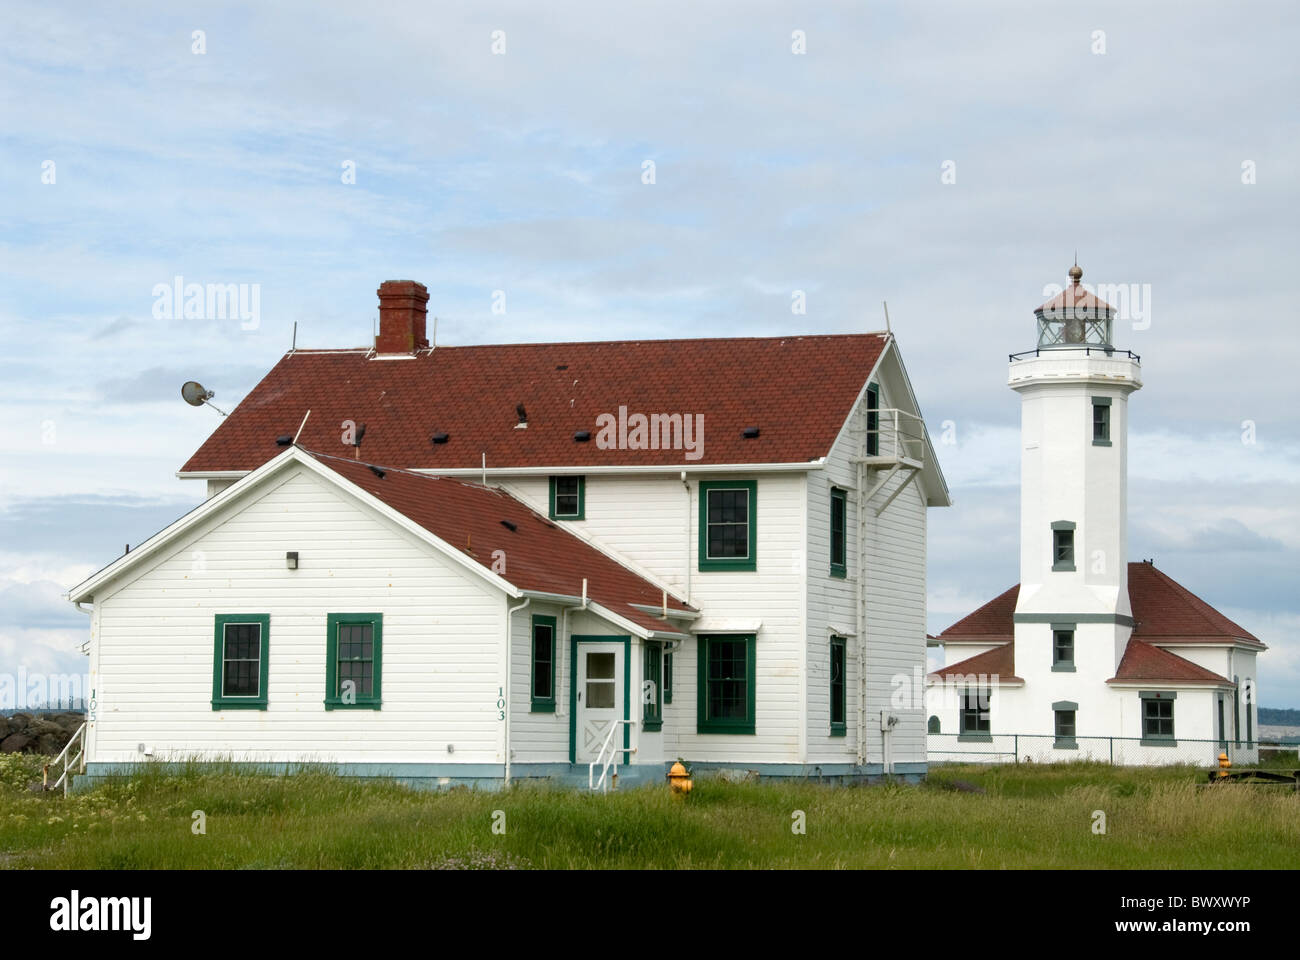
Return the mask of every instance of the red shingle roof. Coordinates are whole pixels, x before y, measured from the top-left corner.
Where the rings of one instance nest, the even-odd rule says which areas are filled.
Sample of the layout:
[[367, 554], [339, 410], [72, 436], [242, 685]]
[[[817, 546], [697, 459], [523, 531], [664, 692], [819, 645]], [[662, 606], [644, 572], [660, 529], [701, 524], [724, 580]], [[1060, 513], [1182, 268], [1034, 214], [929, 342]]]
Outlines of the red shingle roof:
[[1036, 309], [1036, 313], [1056, 314], [1067, 308], [1085, 311], [1090, 315], [1102, 315], [1113, 311], [1112, 307], [1080, 284], [1070, 283], [1059, 294]]
[[[1178, 682], [1228, 682], [1223, 678], [1153, 644], [1178, 643], [1220, 643], [1238, 640], [1265, 650], [1264, 643], [1147, 562], [1128, 563], [1128, 589], [1135, 625], [1115, 680], [1132, 680]], [[1014, 613], [1020, 585], [1016, 585], [940, 633], [938, 639], [1000, 642], [1014, 638]], [[1007, 643], [999, 649], [972, 657], [936, 671], [936, 675], [997, 672], [980, 660], [1003, 650], [1009, 659], [995, 661], [1009, 674], [1014, 672], [1014, 643]]]
[[[411, 468], [477, 468], [486, 452], [488, 467], [796, 463], [825, 457], [888, 341], [884, 334], [441, 347], [409, 359], [370, 359], [363, 350], [288, 353], [221, 424], [181, 469], [185, 472], [253, 470], [282, 451], [275, 438], [295, 434], [308, 409], [312, 412], [299, 441], [304, 447], [349, 456], [353, 450], [342, 445], [342, 421], [367, 424], [361, 451], [366, 460]], [[631, 414], [703, 414], [705, 431], [702, 458], [687, 462], [684, 450], [599, 449], [597, 416], [618, 413], [621, 405]], [[514, 429], [520, 402], [527, 409], [528, 429]], [[743, 429], [759, 426], [759, 438], [743, 439]], [[445, 444], [431, 444], [435, 431], [450, 435]], [[574, 442], [578, 430], [591, 431], [590, 442]]]
[[[1150, 564], [1143, 562], [1128, 563], [1128, 590], [1135, 623], [1132, 637], [1159, 643], [1209, 642], [1220, 643], [1231, 640], [1237, 640], [1264, 648], [1264, 643]], [[939, 633], [939, 639], [1003, 641], [1014, 637], [1013, 617], [1019, 590], [1018, 584]]]
[[1106, 682], [1126, 681], [1175, 682], [1184, 683], [1231, 684], [1227, 679], [1195, 664], [1184, 658], [1140, 640], [1130, 639], [1115, 677]]
[[[649, 630], [677, 632], [675, 625], [633, 607], [632, 603], [661, 608], [663, 590], [500, 489], [452, 479], [432, 477], [388, 468], [381, 477], [365, 463], [305, 451], [321, 463], [488, 569], [492, 569], [495, 551], [502, 551], [506, 569], [499, 575], [522, 590], [581, 596], [583, 577], [588, 579], [588, 598]], [[694, 609], [669, 593], [669, 609], [688, 612]], [[515, 525], [513, 530], [502, 524], [503, 520]]]
[[996, 676], [1000, 682], [1024, 683], [1022, 679], [1014, 675], [1014, 643], [1008, 643], [932, 672], [931, 676], [947, 679], [970, 675], [989, 677]]

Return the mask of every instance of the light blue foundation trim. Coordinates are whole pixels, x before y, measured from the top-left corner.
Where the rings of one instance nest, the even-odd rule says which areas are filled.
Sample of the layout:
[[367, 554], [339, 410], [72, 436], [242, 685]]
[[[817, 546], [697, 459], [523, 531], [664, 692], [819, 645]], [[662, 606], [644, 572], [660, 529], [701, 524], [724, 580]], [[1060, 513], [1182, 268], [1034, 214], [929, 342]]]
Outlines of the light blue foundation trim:
[[[213, 769], [276, 775], [299, 773], [332, 773], [344, 777], [391, 781], [422, 789], [448, 789], [454, 787], [488, 790], [501, 790], [504, 780], [503, 764], [476, 763], [374, 763], [204, 762], [88, 763], [84, 774], [75, 776], [72, 787], [75, 793], [90, 789], [110, 778], [128, 776], [145, 768], [165, 773], [178, 773], [210, 765]], [[801, 764], [692, 762], [686, 761], [693, 777], [732, 775], [769, 780], [805, 780], [838, 783], [869, 783], [886, 778], [881, 764], [858, 765], [849, 763]], [[551, 763], [513, 763], [511, 769], [512, 782], [548, 783], [560, 787], [587, 787], [588, 774], [587, 764]], [[618, 766], [619, 782], [626, 787], [665, 783], [670, 762], [659, 763]], [[917, 783], [928, 773], [926, 762], [895, 762], [893, 777]]]

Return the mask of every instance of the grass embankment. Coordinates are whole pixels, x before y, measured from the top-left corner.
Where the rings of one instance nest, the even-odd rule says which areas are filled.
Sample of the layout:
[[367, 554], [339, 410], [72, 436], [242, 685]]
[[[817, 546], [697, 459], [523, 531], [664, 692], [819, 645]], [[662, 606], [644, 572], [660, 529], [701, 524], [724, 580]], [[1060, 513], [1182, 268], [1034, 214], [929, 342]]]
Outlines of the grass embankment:
[[[1300, 795], [1289, 789], [1246, 785], [1203, 787], [1205, 772], [1190, 768], [1135, 769], [1089, 764], [936, 768], [924, 786], [888, 785], [865, 788], [699, 781], [684, 801], [655, 786], [603, 796], [526, 785], [505, 793], [416, 791], [386, 782], [362, 782], [307, 772], [275, 777], [207, 769], [166, 775], [151, 770], [68, 797], [27, 792], [25, 783], [39, 776], [39, 758], [0, 756], [0, 867], [73, 868], [645, 868], [962, 867], [995, 868], [1292, 868], [1300, 845]], [[192, 833], [194, 811], [206, 814], [206, 835]], [[1093, 834], [1094, 810], [1106, 814], [1106, 834]], [[792, 833], [795, 810], [806, 816], [806, 835]], [[504, 811], [505, 833], [493, 833], [494, 811]]]

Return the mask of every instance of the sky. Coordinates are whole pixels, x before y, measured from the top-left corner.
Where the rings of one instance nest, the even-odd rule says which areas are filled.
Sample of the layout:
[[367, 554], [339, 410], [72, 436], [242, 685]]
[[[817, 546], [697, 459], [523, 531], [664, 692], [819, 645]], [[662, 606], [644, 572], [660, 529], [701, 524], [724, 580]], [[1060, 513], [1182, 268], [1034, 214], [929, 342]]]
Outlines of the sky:
[[[1295, 366], [1300, 340], [1292, 281], [1298, 256], [1297, 48], [1300, 10], [1290, 3], [722, 3], [206, 3], [61, 4], [7, 0], [0, 44], [0, 551], [0, 671], [84, 672], [87, 619], [62, 598], [71, 585], [197, 505], [206, 491], [174, 473], [218, 423], [217, 413], [181, 402], [179, 384], [197, 378], [230, 410], [291, 345], [335, 348], [369, 341], [380, 281], [407, 277], [427, 284], [440, 344], [860, 332], [884, 327], [883, 300], [932, 435], [955, 503], [929, 513], [929, 627], [936, 632], [1018, 581], [1018, 397], [1006, 387], [1007, 354], [1035, 346], [1034, 311], [1078, 256], [1085, 282], [1137, 285], [1146, 315], [1117, 325], [1116, 345], [1141, 354], [1145, 386], [1130, 402], [1130, 559], [1154, 558], [1157, 566], [1268, 643], [1258, 680], [1262, 706], [1300, 707], [1300, 421]], [[257, 285], [256, 320], [168, 318], [154, 291], [182, 276], [185, 283]]]

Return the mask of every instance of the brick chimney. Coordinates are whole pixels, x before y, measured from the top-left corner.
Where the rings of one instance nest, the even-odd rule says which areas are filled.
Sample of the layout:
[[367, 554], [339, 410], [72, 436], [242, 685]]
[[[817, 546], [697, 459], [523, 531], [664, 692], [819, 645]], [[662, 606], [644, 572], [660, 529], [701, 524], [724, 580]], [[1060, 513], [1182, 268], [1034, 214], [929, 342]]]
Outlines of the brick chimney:
[[379, 299], [379, 332], [374, 344], [377, 354], [412, 354], [418, 350], [429, 347], [426, 332], [426, 312], [429, 295], [424, 284], [407, 280], [395, 280], [382, 283], [377, 292]]

